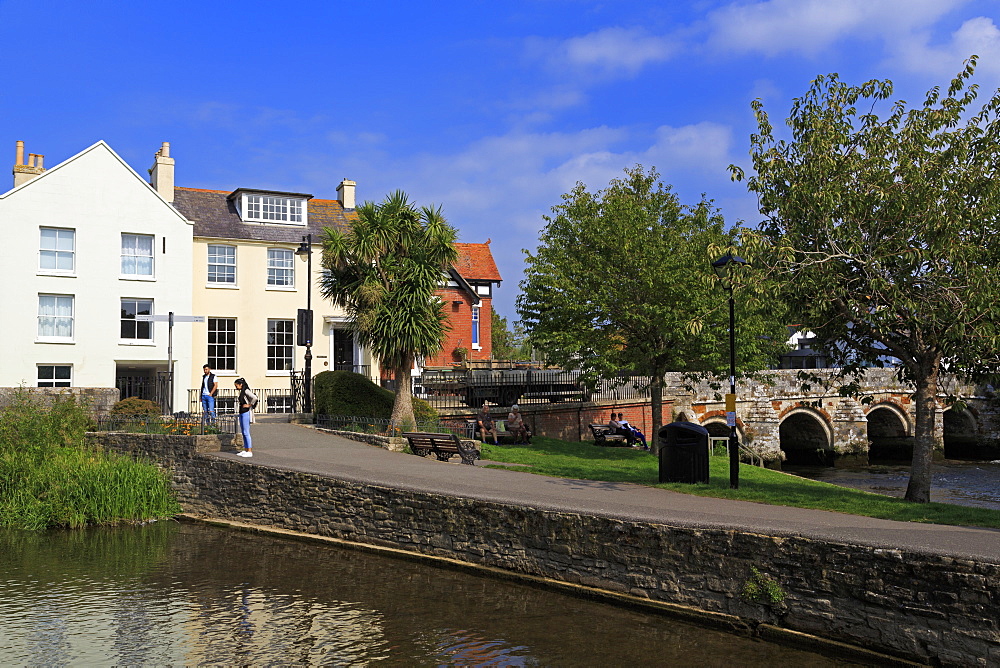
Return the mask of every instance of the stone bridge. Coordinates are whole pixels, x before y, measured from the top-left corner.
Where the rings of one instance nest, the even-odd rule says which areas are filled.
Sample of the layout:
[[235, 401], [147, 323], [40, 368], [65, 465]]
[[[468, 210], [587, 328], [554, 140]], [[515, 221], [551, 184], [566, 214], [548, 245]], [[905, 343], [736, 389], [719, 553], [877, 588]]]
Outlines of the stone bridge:
[[[870, 458], [877, 460], [910, 459], [916, 414], [911, 388], [898, 382], [892, 369], [869, 369], [862, 381], [862, 397], [840, 396], [839, 386], [829, 370], [809, 370], [826, 376], [805, 390], [796, 370], [777, 370], [762, 373], [752, 380], [737, 382], [737, 428], [742, 444], [777, 469], [783, 461], [792, 464], [846, 465], [865, 464]], [[935, 418], [935, 456], [1000, 459], [1000, 402], [979, 388], [946, 377], [942, 383]], [[723, 396], [728, 388], [717, 390], [704, 383], [688, 390], [679, 374], [669, 374], [663, 398], [673, 402], [673, 419], [695, 422], [707, 428], [712, 436], [729, 436]], [[962, 397], [962, 402], [952, 403], [947, 395]]]

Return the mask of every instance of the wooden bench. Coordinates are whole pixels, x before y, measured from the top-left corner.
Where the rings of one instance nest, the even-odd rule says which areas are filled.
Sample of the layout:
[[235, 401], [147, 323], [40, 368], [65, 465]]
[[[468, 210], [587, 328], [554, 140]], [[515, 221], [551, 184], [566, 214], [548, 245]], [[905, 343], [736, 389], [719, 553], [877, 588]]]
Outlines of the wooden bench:
[[593, 435], [595, 445], [606, 446], [616, 443], [628, 445], [628, 439], [624, 434], [612, 433], [612, 428], [605, 424], [590, 424], [589, 427]]
[[460, 439], [456, 434], [425, 433], [419, 432], [417, 433], [402, 433], [402, 437], [406, 438], [413, 453], [423, 457], [433, 453], [439, 461], [447, 462], [455, 454], [460, 455], [463, 464], [474, 465], [475, 460], [480, 459], [480, 450]]

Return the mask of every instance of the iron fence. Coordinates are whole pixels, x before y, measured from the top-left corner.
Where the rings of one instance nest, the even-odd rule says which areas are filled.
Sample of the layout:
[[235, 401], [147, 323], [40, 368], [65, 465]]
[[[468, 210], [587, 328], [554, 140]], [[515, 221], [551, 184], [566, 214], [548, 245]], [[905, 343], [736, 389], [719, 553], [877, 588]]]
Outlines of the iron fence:
[[484, 401], [501, 406], [564, 402], [610, 401], [617, 402], [648, 398], [650, 377], [644, 376], [624, 375], [594, 380], [586, 377], [580, 372], [555, 369], [509, 369], [503, 370], [471, 369], [464, 371], [441, 371], [425, 370], [421, 376], [414, 378], [414, 394], [438, 409], [479, 409]]
[[125, 415], [106, 415], [96, 418], [96, 426], [93, 431], [180, 435], [200, 435], [226, 433], [235, 433], [239, 430], [237, 416], [232, 414], [220, 414], [213, 420], [204, 415], [192, 415], [178, 414], [174, 416]]
[[171, 410], [170, 401], [170, 391], [171, 373], [166, 371], [157, 371], [154, 376], [140, 375], [136, 376], [126, 375], [120, 375], [116, 377], [116, 386], [119, 391], [120, 398], [136, 397], [157, 403], [163, 412], [168, 414]]
[[388, 436], [398, 435], [405, 431], [425, 432], [446, 434], [451, 433], [467, 438], [471, 438], [470, 429], [466, 420], [443, 420], [431, 423], [418, 423], [414, 425], [407, 425], [405, 429], [400, 425], [388, 419], [356, 416], [320, 415], [316, 417], [316, 426], [330, 429]]
[[[295, 413], [301, 401], [296, 392], [301, 389], [299, 386], [298, 390], [291, 388], [253, 390], [258, 397], [256, 412], [275, 413]], [[215, 405], [217, 414], [231, 414], [236, 412], [236, 403], [239, 391], [234, 388], [221, 388], [217, 391]], [[188, 412], [194, 414], [201, 414], [201, 389], [188, 389]]]

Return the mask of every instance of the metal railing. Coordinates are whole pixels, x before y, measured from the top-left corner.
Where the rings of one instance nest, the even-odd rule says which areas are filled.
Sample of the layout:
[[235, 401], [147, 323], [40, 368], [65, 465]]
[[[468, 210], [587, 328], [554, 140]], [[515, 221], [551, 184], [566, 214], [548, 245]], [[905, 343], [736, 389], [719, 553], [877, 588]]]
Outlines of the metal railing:
[[106, 415], [96, 418], [96, 426], [93, 431], [180, 435], [200, 435], [224, 433], [235, 433], [237, 429], [237, 416], [232, 414], [220, 414], [213, 421], [202, 415], [189, 415], [179, 414], [175, 416], [123, 415]]
[[153, 375], [141, 375], [137, 376], [121, 375], [116, 377], [116, 386], [119, 391], [120, 398], [136, 397], [157, 403], [165, 413], [170, 412], [170, 372], [164, 371], [158, 371]]
[[327, 415], [317, 415], [316, 420], [316, 426], [329, 429], [387, 436], [394, 436], [406, 431], [412, 431], [438, 433], [453, 433], [466, 438], [470, 437], [468, 425], [466, 420], [443, 420], [439, 422], [407, 425], [405, 429], [400, 425], [388, 419], [357, 416]]
[[425, 370], [422, 375], [413, 379], [414, 395], [427, 401], [437, 409], [468, 409], [481, 407], [484, 401], [501, 406], [566, 402], [608, 401], [615, 402], [649, 398], [649, 377], [625, 375], [587, 383], [580, 372], [554, 369], [471, 369], [463, 371], [443, 371]]
[[[728, 457], [728, 450], [729, 436], [725, 437], [709, 437], [709, 450], [710, 456], [724, 456]], [[743, 443], [739, 443], [738, 448], [741, 456], [741, 460], [748, 460], [751, 465], [765, 467], [764, 460], [762, 456], [747, 447]]]
[[[258, 397], [258, 404], [255, 410], [259, 413], [290, 413], [297, 412], [296, 396], [292, 388], [253, 390]], [[231, 414], [236, 412], [236, 402], [239, 392], [234, 388], [221, 388], [217, 391], [215, 407], [218, 414]], [[188, 412], [194, 414], [201, 414], [201, 389], [188, 389]]]

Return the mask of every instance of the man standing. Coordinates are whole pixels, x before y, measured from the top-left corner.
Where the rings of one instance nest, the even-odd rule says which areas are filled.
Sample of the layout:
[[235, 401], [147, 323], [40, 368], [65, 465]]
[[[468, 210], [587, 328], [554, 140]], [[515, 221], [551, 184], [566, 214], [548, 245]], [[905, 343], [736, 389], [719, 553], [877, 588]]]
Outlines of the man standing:
[[216, 418], [215, 403], [215, 396], [218, 388], [218, 384], [216, 378], [208, 364], [203, 365], [203, 377], [201, 385], [201, 401], [204, 417], [209, 422], [214, 422]]

